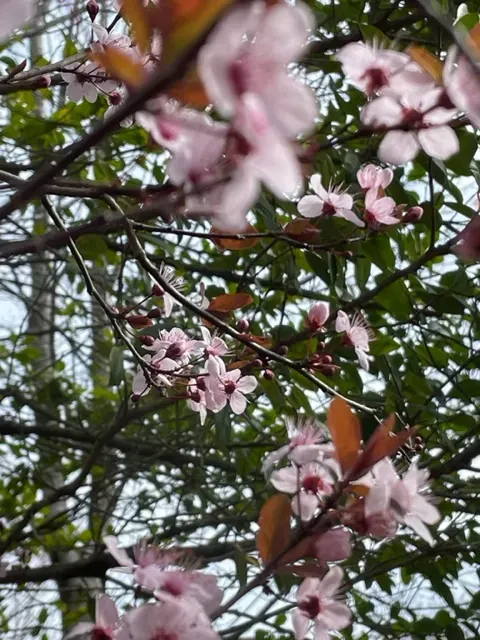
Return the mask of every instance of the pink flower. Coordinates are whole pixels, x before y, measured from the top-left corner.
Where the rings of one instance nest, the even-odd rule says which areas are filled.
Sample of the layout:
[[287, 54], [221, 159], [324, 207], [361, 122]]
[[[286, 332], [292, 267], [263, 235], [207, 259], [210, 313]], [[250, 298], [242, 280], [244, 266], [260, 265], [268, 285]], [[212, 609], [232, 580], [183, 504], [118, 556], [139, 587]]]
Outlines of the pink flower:
[[177, 564], [181, 556], [179, 553], [166, 549], [160, 549], [155, 546], [147, 544], [143, 542], [134, 546], [133, 550], [134, 560], [132, 560], [125, 550], [118, 547], [116, 536], [107, 536], [102, 539], [108, 551], [120, 565], [117, 570], [128, 572], [133, 574], [134, 580], [148, 590], [153, 591], [158, 587], [158, 582], [160, 574], [168, 565]]
[[394, 215], [396, 206], [395, 201], [389, 197], [378, 197], [378, 188], [372, 188], [367, 191], [365, 198], [365, 215], [364, 217], [369, 226], [376, 228], [380, 225], [390, 225], [397, 224], [401, 221]]
[[464, 260], [480, 260], [480, 215], [475, 215], [470, 221], [459, 235], [458, 238], [458, 242], [451, 251]]
[[459, 110], [465, 112], [474, 126], [480, 127], [480, 77], [479, 73], [468, 59], [464, 55], [460, 55], [454, 66], [454, 60], [457, 54], [454, 48], [448, 54], [444, 70], [444, 81], [446, 90], [450, 99]]
[[[150, 391], [151, 385], [146, 376], [143, 368], [139, 366], [132, 382], [132, 393], [137, 396], [141, 396], [145, 395]], [[155, 386], [163, 386], [168, 387], [172, 386], [168, 378], [159, 372], [150, 371], [151, 379]], [[168, 370], [167, 365], [170, 364], [170, 371], [178, 367], [177, 363], [170, 361], [166, 362], [165, 359], [159, 361], [163, 364], [164, 372]], [[153, 362], [153, 358], [148, 354], [142, 357], [146, 363], [156, 367], [158, 370], [158, 364]]]
[[[188, 406], [194, 411], [200, 413], [200, 421], [202, 425], [205, 424], [207, 414], [207, 395], [206, 390], [199, 387], [198, 383], [198, 379], [193, 378], [190, 379], [188, 388], [189, 392]], [[213, 402], [208, 403], [212, 407]]]
[[380, 188], [384, 189], [389, 186], [393, 179], [393, 171], [388, 168], [382, 168], [368, 163], [357, 172], [357, 181], [362, 189], [367, 190], [374, 188]]
[[190, 602], [180, 603], [147, 604], [131, 610], [124, 616], [125, 626], [128, 633], [124, 636], [131, 640], [219, 640], [219, 636], [209, 625], [205, 615], [201, 615], [197, 608], [188, 606]]
[[315, 578], [306, 578], [298, 589], [297, 596], [297, 608], [292, 615], [292, 620], [296, 640], [304, 640], [308, 631], [309, 626], [313, 622], [315, 631], [314, 636], [315, 640], [329, 640], [329, 630], [341, 630], [350, 624], [351, 613], [347, 606], [335, 599], [343, 578], [343, 570], [338, 567], [332, 567], [322, 580]]
[[310, 463], [300, 466], [294, 465], [273, 472], [270, 478], [271, 483], [279, 491], [295, 495], [292, 499], [292, 509], [295, 514], [300, 516], [303, 521], [311, 520], [320, 504], [323, 497], [332, 494], [335, 481], [335, 477], [340, 475], [333, 460], [329, 460], [322, 463]]
[[152, 357], [151, 364], [161, 371], [170, 371], [182, 365], [188, 364], [192, 355], [200, 350], [203, 345], [201, 341], [191, 339], [179, 328], [175, 328], [169, 330], [161, 330], [159, 334], [159, 338], [154, 340], [152, 346], [145, 346], [145, 349], [156, 352]]
[[410, 468], [402, 479], [396, 483], [391, 488], [391, 506], [399, 522], [404, 524], [412, 529], [422, 538], [427, 542], [433, 546], [434, 540], [429, 530], [425, 525], [435, 524], [440, 518], [440, 513], [436, 507], [423, 495], [424, 490], [428, 487], [428, 471], [424, 469], [418, 469], [414, 462]]
[[275, 463], [287, 456], [289, 460], [299, 465], [320, 460], [327, 454], [333, 452], [333, 445], [325, 443], [326, 437], [326, 431], [324, 427], [316, 422], [312, 419], [304, 417], [299, 417], [295, 419], [287, 417], [285, 421], [290, 442], [267, 456], [262, 465], [262, 472], [267, 474]]
[[96, 608], [95, 623], [85, 622], [81, 622], [74, 626], [71, 631], [67, 634], [65, 640], [81, 635], [90, 634], [93, 639], [98, 638], [102, 640], [108, 640], [116, 638], [116, 634], [119, 628], [120, 621], [115, 604], [108, 595], [101, 595], [96, 598]]
[[207, 362], [207, 368], [209, 375], [207, 379], [207, 407], [216, 413], [223, 409], [227, 403], [231, 406], [233, 412], [239, 415], [245, 411], [247, 403], [245, 395], [253, 392], [256, 388], [258, 383], [254, 376], [241, 376], [241, 371], [238, 369], [226, 372], [225, 363], [217, 358], [210, 357]]
[[207, 357], [220, 357], [225, 356], [228, 352], [228, 347], [224, 340], [223, 340], [217, 336], [212, 336], [209, 330], [205, 327], [199, 327], [202, 335], [202, 339], [201, 343], [205, 350]]
[[75, 64], [68, 66], [70, 70], [62, 73], [62, 78], [67, 82], [66, 97], [72, 101], [77, 102], [84, 99], [93, 104], [97, 99], [99, 87], [105, 93], [109, 93], [117, 89], [119, 83], [115, 80], [107, 79], [102, 71], [99, 71], [98, 66], [93, 63], [80, 64], [82, 65]]
[[0, 3], [0, 39], [3, 39], [16, 29], [22, 26], [22, 25], [33, 17], [36, 4], [31, 0], [3, 0]]
[[343, 560], [349, 557], [352, 553], [351, 536], [349, 532], [343, 527], [336, 527], [316, 536], [312, 542], [310, 549], [312, 554], [319, 560], [326, 562], [334, 562]]
[[184, 602], [189, 601], [193, 603], [194, 607], [196, 602], [204, 609], [207, 614], [212, 613], [220, 604], [223, 598], [223, 592], [217, 587], [217, 580], [215, 576], [202, 573], [198, 571], [180, 570], [167, 570], [159, 574], [158, 579], [158, 586], [154, 593], [157, 598], [164, 602]]
[[309, 311], [307, 317], [307, 324], [309, 328], [313, 331], [317, 331], [322, 328], [323, 328], [329, 316], [330, 312], [329, 304], [325, 302], [318, 302], [313, 305]]
[[218, 111], [229, 118], [237, 111], [239, 100], [247, 93], [254, 94], [260, 98], [264, 106], [268, 120], [283, 134], [291, 138], [309, 131], [313, 126], [318, 110], [313, 91], [288, 74], [287, 65], [300, 59], [304, 53], [308, 37], [315, 24], [313, 13], [302, 3], [298, 2], [295, 7], [282, 3], [269, 8], [262, 1], [234, 8], [214, 31], [199, 54], [199, 71], [208, 93]]
[[99, 41], [91, 43], [91, 50], [95, 52], [103, 52], [106, 48], [128, 49], [131, 45], [131, 41], [129, 37], [125, 35], [111, 33], [103, 26], [96, 24], [92, 24], [92, 29]]
[[333, 189], [325, 190], [321, 183], [321, 178], [319, 174], [314, 174], [310, 181], [311, 187], [316, 194], [304, 196], [298, 203], [298, 210], [301, 215], [308, 218], [313, 218], [321, 216], [329, 216], [340, 217], [348, 220], [358, 226], [363, 227], [364, 223], [352, 212], [353, 202], [353, 197], [337, 188]]
[[335, 330], [344, 333], [344, 342], [348, 345], [353, 347], [358, 358], [360, 366], [367, 371], [369, 370], [369, 362], [366, 354], [369, 352], [369, 342], [373, 340], [374, 336], [372, 331], [363, 317], [359, 313], [355, 313], [351, 320], [349, 318], [346, 313], [340, 310], [337, 314]]
[[[159, 276], [178, 292], [181, 292], [185, 287], [185, 281], [181, 277], [176, 275], [175, 270], [171, 267], [166, 265], [162, 262], [158, 270]], [[174, 305], [179, 304], [179, 303], [171, 294], [165, 291], [159, 293], [155, 293], [155, 295], [162, 295], [164, 306], [164, 313], [167, 318], [171, 315]], [[155, 279], [153, 285], [157, 291], [161, 288]]]
[[[362, 123], [373, 128], [393, 128], [402, 127], [402, 129], [389, 131], [382, 140], [378, 152], [378, 156], [381, 161], [399, 165], [413, 160], [422, 148], [431, 157], [444, 160], [458, 152], [459, 148], [458, 139], [453, 129], [447, 125], [455, 115], [457, 111], [439, 106], [443, 91], [440, 87], [429, 90], [398, 99], [391, 96], [382, 96], [374, 100], [365, 106], [361, 113]], [[402, 130], [406, 128], [411, 130]]]
[[335, 55], [342, 65], [344, 74], [348, 76], [354, 85], [368, 95], [376, 93], [389, 84], [392, 76], [405, 68], [410, 60], [406, 54], [356, 42], [347, 44]]

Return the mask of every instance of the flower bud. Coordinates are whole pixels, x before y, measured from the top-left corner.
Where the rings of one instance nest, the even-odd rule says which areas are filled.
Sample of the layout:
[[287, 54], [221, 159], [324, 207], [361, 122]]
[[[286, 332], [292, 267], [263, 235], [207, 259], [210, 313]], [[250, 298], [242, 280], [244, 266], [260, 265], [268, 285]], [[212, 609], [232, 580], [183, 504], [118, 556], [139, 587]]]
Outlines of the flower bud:
[[418, 221], [422, 218], [423, 214], [423, 208], [420, 206], [414, 206], [409, 208], [404, 216], [402, 221], [405, 223], [414, 223]]
[[152, 295], [159, 297], [163, 297], [165, 293], [164, 291], [158, 284], [154, 284], [152, 287], [151, 292]]
[[325, 350], [326, 346], [325, 342], [322, 341], [317, 344], [317, 352], [323, 352]]
[[269, 381], [274, 379], [275, 377], [275, 375], [273, 371], [269, 369], [266, 369], [263, 374], [264, 379]]
[[99, 12], [99, 6], [96, 0], [88, 0], [88, 1], [86, 5], [86, 9], [91, 21], [94, 22]]
[[196, 382], [197, 388], [203, 391], [207, 390], [206, 389], [206, 382], [205, 377], [198, 377], [196, 380]]
[[118, 106], [122, 101], [122, 94], [118, 91], [113, 91], [109, 96], [109, 103], [113, 106]]
[[161, 309], [155, 308], [148, 312], [148, 317], [153, 319], [161, 317], [162, 314], [160, 310]]
[[329, 304], [324, 302], [320, 302], [313, 305], [309, 311], [307, 316], [306, 323], [307, 327], [312, 331], [317, 331], [323, 328], [329, 316]]
[[253, 364], [254, 367], [262, 367], [264, 363], [263, 364], [262, 360], [257, 358], [257, 359], [254, 360], [252, 364]]
[[286, 356], [288, 353], [288, 347], [285, 345], [281, 345], [278, 349], [278, 354], [282, 356]]
[[131, 400], [133, 403], [137, 403], [140, 400], [141, 396], [137, 394], [132, 394], [131, 396]]
[[240, 319], [237, 324], [237, 331], [241, 333], [246, 333], [249, 329], [249, 324], [248, 320], [244, 319]]
[[38, 78], [38, 87], [41, 88], [48, 88], [50, 87], [52, 82], [51, 77], [52, 76], [43, 75]]
[[138, 338], [141, 343], [146, 346], [152, 346], [154, 342], [154, 338], [152, 336], [148, 335], [142, 335], [138, 336]]

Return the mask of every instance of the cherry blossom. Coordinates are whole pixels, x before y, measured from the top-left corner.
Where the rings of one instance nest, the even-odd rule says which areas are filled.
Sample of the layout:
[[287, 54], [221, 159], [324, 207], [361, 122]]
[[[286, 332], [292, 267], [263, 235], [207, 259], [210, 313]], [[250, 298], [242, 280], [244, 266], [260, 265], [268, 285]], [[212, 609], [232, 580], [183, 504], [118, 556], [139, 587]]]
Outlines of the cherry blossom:
[[307, 521], [311, 519], [319, 506], [323, 497], [331, 494], [335, 483], [336, 469], [333, 460], [326, 463], [309, 463], [301, 466], [293, 465], [273, 472], [270, 478], [271, 483], [279, 491], [295, 495], [292, 499], [292, 509], [295, 514], [300, 516], [302, 520]]
[[155, 546], [147, 544], [143, 542], [134, 546], [133, 551], [134, 560], [127, 554], [126, 550], [119, 547], [115, 536], [107, 536], [102, 539], [108, 551], [120, 565], [116, 570], [132, 573], [136, 582], [152, 592], [158, 587], [159, 581], [159, 577], [164, 569], [172, 564], [177, 564], [181, 559], [181, 553], [166, 549], [161, 549]]
[[198, 571], [185, 570], [170, 570], [164, 571], [158, 575], [157, 587], [154, 594], [158, 599], [164, 602], [192, 601], [193, 606], [197, 603], [204, 609], [207, 614], [212, 613], [220, 604], [223, 598], [223, 593], [217, 585], [217, 580], [215, 576], [202, 573]]
[[202, 339], [201, 343], [205, 350], [206, 357], [220, 357], [225, 356], [228, 352], [228, 347], [224, 340], [217, 336], [212, 336], [209, 330], [205, 327], [199, 327], [202, 335]]
[[[162, 262], [158, 270], [159, 276], [170, 286], [180, 293], [185, 287], [185, 283], [184, 279], [176, 275], [175, 270]], [[168, 292], [163, 290], [155, 279], [153, 286], [152, 292], [154, 295], [162, 297], [164, 305], [164, 311], [165, 317], [169, 318], [175, 305], [180, 303]]]
[[205, 388], [200, 388], [198, 384], [198, 379], [193, 378], [189, 380], [188, 390], [189, 388], [189, 398], [187, 402], [189, 407], [194, 411], [200, 413], [200, 421], [202, 425], [205, 424], [208, 406], [213, 406], [216, 404], [212, 401], [207, 402], [207, 393]]
[[65, 638], [65, 640], [81, 635], [92, 634], [92, 638], [101, 638], [101, 640], [112, 640], [117, 637], [117, 633], [120, 623], [120, 619], [114, 602], [106, 595], [102, 594], [96, 598], [95, 615], [95, 623], [87, 622], [81, 622], [75, 625]]
[[403, 53], [374, 46], [363, 43], [354, 42], [346, 45], [335, 56], [342, 65], [344, 74], [348, 76], [353, 84], [368, 95], [372, 95], [388, 85], [393, 75], [404, 69], [410, 61], [409, 57]]
[[124, 620], [129, 640], [219, 640], [219, 636], [207, 623], [206, 617], [201, 615], [196, 608], [189, 606], [189, 600], [184, 603], [176, 603], [172, 602], [160, 604], [147, 604], [131, 610], [125, 615]]
[[310, 547], [312, 554], [319, 560], [326, 562], [332, 562], [344, 560], [350, 556], [352, 552], [351, 536], [347, 529], [340, 527], [336, 527], [316, 536], [313, 540]]
[[92, 24], [92, 29], [99, 41], [91, 43], [91, 50], [95, 52], [104, 52], [107, 48], [128, 49], [131, 45], [131, 41], [129, 37], [125, 35], [112, 33], [102, 26], [97, 24]]
[[199, 71], [208, 93], [218, 111], [229, 118], [237, 111], [240, 99], [247, 93], [254, 94], [260, 98], [266, 111], [266, 118], [283, 134], [292, 137], [308, 132], [313, 126], [318, 110], [313, 92], [287, 73], [287, 65], [300, 59], [304, 52], [308, 37], [315, 25], [313, 13], [302, 3], [298, 2], [294, 7], [282, 2], [270, 8], [263, 2], [256, 2], [234, 8], [213, 32], [199, 54]]
[[361, 188], [365, 190], [368, 190], [376, 188], [380, 188], [384, 189], [390, 185], [393, 179], [393, 171], [388, 168], [382, 168], [372, 164], [367, 164], [357, 172], [357, 180]]
[[298, 589], [297, 596], [297, 608], [292, 615], [292, 620], [296, 640], [304, 640], [308, 631], [309, 626], [313, 622], [315, 640], [329, 640], [329, 631], [342, 629], [348, 626], [351, 620], [351, 613], [347, 606], [336, 599], [343, 577], [343, 570], [338, 567], [332, 567], [322, 580], [315, 578], [306, 578]]
[[376, 228], [380, 225], [388, 225], [399, 224], [400, 219], [394, 216], [396, 206], [395, 201], [389, 197], [379, 197], [378, 190], [377, 188], [372, 188], [367, 191], [365, 198], [365, 212], [364, 219], [371, 227]]
[[310, 180], [311, 187], [316, 195], [309, 195], [302, 197], [298, 204], [298, 210], [301, 215], [308, 218], [313, 218], [321, 216], [331, 216], [343, 218], [351, 222], [360, 227], [364, 227], [364, 222], [360, 220], [352, 210], [353, 204], [353, 197], [338, 187], [334, 189], [330, 188], [327, 190], [322, 186], [320, 174], [313, 174]]
[[369, 370], [369, 361], [367, 355], [370, 349], [368, 344], [375, 338], [373, 332], [361, 314], [357, 313], [350, 319], [345, 312], [340, 310], [337, 314], [335, 331], [344, 333], [344, 343], [353, 347], [358, 358], [360, 366], [367, 371]]
[[34, 14], [35, 3], [31, 0], [2, 0], [0, 3], [0, 39], [3, 39], [16, 29], [20, 27], [26, 22], [32, 18]]
[[453, 129], [447, 125], [456, 114], [456, 110], [439, 106], [444, 90], [438, 87], [424, 92], [420, 92], [398, 99], [391, 96], [382, 96], [374, 100], [365, 106], [361, 113], [362, 124], [378, 129], [399, 127], [387, 133], [379, 146], [378, 156], [381, 161], [398, 165], [413, 160], [422, 148], [431, 157], [444, 160], [458, 152], [459, 148], [458, 139]]
[[[126, 98], [126, 94], [124, 89], [120, 87], [120, 89], [113, 91], [108, 97], [109, 106], [106, 110], [104, 116], [106, 118], [112, 117], [115, 113], [122, 105]], [[133, 115], [125, 117], [120, 123], [121, 128], [128, 128], [133, 124], [134, 120], [134, 116]]]
[[[141, 396], [145, 395], [150, 391], [151, 385], [147, 378], [144, 369], [140, 366], [139, 366], [132, 382], [132, 393], [137, 396]], [[160, 371], [149, 371], [152, 382], [155, 386], [163, 386], [168, 387], [173, 385], [166, 376], [160, 373]], [[163, 371], [172, 370], [178, 367], [177, 363], [173, 361], [166, 362], [165, 359], [160, 361], [163, 365]], [[158, 370], [158, 363], [153, 364], [153, 357], [147, 354], [143, 358], [147, 365], [155, 366]], [[170, 369], [166, 368], [169, 363]]]
[[475, 215], [459, 235], [457, 244], [453, 247], [452, 252], [464, 260], [480, 260], [480, 215]]
[[309, 418], [303, 417], [291, 418], [286, 416], [285, 421], [288, 435], [290, 440], [289, 444], [283, 446], [268, 455], [265, 459], [262, 465], [262, 472], [266, 474], [270, 471], [274, 464], [286, 457], [295, 464], [300, 465], [322, 459], [326, 453], [334, 453], [333, 445], [325, 443], [326, 437], [326, 430], [324, 426]]
[[306, 322], [308, 327], [313, 331], [317, 331], [323, 328], [329, 316], [330, 312], [329, 304], [325, 302], [319, 302], [314, 304], [311, 308], [308, 313]]
[[89, 62], [81, 65], [73, 64], [68, 67], [68, 71], [62, 73], [62, 78], [67, 82], [66, 97], [75, 103], [85, 98], [88, 102], [93, 103], [97, 100], [98, 90], [100, 89], [107, 94], [117, 89], [119, 83], [115, 80], [107, 79], [102, 72], [98, 70], [98, 65]]
[[396, 515], [397, 520], [414, 530], [417, 534], [427, 542], [433, 546], [434, 540], [429, 530], [425, 525], [432, 525], [439, 521], [440, 515], [438, 510], [423, 494], [424, 490], [428, 488], [428, 470], [424, 469], [419, 469], [415, 463], [413, 463], [402, 479], [391, 486], [391, 507]]
[[254, 376], [242, 376], [240, 369], [235, 369], [227, 372], [224, 363], [217, 358], [210, 357], [207, 362], [207, 368], [209, 375], [207, 379], [207, 383], [208, 391], [213, 399], [214, 405], [209, 407], [208, 396], [207, 392], [207, 407], [216, 413], [223, 409], [228, 402], [234, 413], [239, 414], [243, 413], [246, 409], [247, 401], [244, 395], [253, 392], [256, 388], [258, 383]]
[[449, 97], [453, 104], [460, 110], [466, 113], [472, 124], [477, 127], [480, 127], [480, 73], [464, 55], [458, 55], [456, 49], [452, 48], [449, 52], [444, 69], [444, 84]]

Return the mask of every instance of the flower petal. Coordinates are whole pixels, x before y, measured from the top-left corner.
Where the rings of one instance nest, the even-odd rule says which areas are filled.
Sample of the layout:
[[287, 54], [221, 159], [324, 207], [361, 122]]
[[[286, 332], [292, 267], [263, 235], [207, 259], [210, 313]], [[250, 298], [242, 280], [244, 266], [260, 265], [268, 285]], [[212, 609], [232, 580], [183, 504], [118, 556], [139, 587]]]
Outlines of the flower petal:
[[391, 131], [386, 134], [379, 147], [378, 152], [378, 156], [381, 161], [390, 163], [396, 165], [401, 165], [414, 159], [418, 152], [420, 147], [417, 137], [414, 133], [401, 131]]
[[423, 129], [418, 132], [418, 138], [421, 145], [425, 152], [430, 156], [437, 159], [446, 160], [459, 151], [459, 142], [456, 134], [452, 128], [445, 125], [441, 126], [434, 126], [430, 128]]
[[315, 218], [321, 216], [323, 212], [323, 202], [318, 196], [314, 195], [308, 195], [301, 198], [301, 199], [298, 203], [297, 208], [300, 214], [305, 217], [310, 218]]

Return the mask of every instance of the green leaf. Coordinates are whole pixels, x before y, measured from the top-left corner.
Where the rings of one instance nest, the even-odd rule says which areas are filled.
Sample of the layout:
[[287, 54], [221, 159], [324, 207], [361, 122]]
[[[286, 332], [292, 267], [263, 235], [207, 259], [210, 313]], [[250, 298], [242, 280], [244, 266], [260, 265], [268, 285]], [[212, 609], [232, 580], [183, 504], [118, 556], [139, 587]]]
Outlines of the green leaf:
[[109, 386], [119, 386], [123, 381], [125, 377], [124, 362], [124, 353], [122, 348], [118, 346], [114, 346], [110, 351], [109, 362]]

